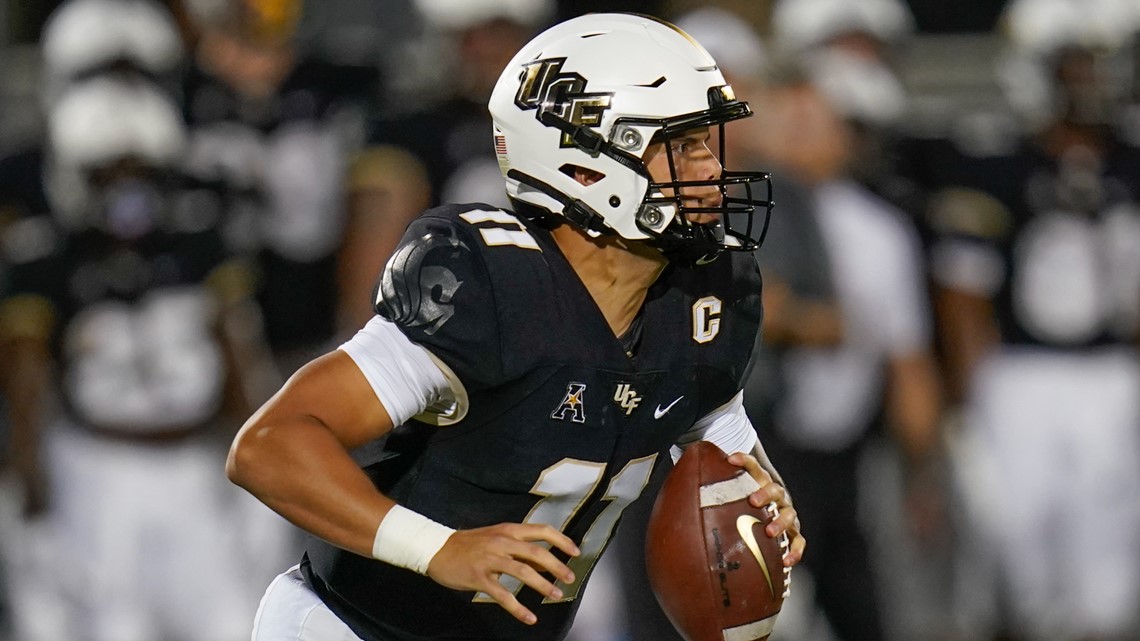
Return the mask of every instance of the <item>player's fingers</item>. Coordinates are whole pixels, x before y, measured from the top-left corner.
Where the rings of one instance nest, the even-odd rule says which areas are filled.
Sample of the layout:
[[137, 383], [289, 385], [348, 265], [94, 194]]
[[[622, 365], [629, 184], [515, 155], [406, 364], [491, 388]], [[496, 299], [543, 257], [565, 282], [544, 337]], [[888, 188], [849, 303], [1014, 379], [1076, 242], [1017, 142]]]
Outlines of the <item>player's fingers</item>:
[[751, 455], [738, 452], [728, 458], [729, 462], [743, 468], [750, 473], [760, 486], [749, 498], [751, 504], [755, 507], [761, 507], [774, 502], [781, 511], [791, 508], [791, 498], [783, 485], [774, 481], [770, 473], [760, 465], [759, 461]]
[[789, 548], [783, 559], [784, 565], [789, 567], [798, 563], [801, 559], [807, 542], [800, 533], [799, 519], [786, 488], [779, 483], [774, 482], [770, 473], [761, 466], [756, 458], [750, 455], [737, 452], [728, 458], [729, 462], [748, 471], [761, 487], [749, 496], [750, 503], [757, 508], [772, 503], [776, 504], [779, 512], [776, 518], [766, 526], [765, 531], [767, 535], [774, 538], [787, 531], [789, 538]]
[[580, 551], [577, 545], [567, 536], [549, 525], [527, 524], [514, 524], [512, 535], [516, 538], [523, 541], [544, 541], [559, 549], [570, 556], [578, 556]]
[[749, 497], [750, 503], [755, 507], [762, 507], [771, 503], [775, 503], [780, 511], [791, 507], [791, 503], [790, 498], [784, 487], [778, 483], [770, 482], [764, 484]]
[[793, 507], [789, 507], [780, 508], [776, 517], [766, 526], [765, 531], [771, 537], [779, 536], [781, 533], [788, 532], [791, 537], [799, 533], [799, 522], [798, 515]]
[[482, 590], [509, 613], [522, 622], [528, 625], [532, 625], [537, 621], [537, 617], [528, 609], [519, 602], [512, 592], [508, 591], [495, 579], [491, 578], [486, 586]]
[[797, 533], [796, 536], [792, 537], [790, 542], [789, 549], [783, 558], [783, 565], [787, 567], [794, 566], [802, 560], [804, 552], [806, 548], [806, 539], [801, 535]]
[[531, 566], [526, 563], [518, 561], [513, 561], [504, 565], [502, 572], [518, 579], [528, 586], [544, 596], [557, 600], [563, 597], [562, 591], [550, 581], [543, 577]]
[[727, 460], [732, 464], [738, 467], [745, 469], [759, 484], [762, 487], [772, 483], [772, 476], [760, 464], [758, 460], [752, 455], [740, 452], [736, 452], [729, 456]]
[[573, 572], [549, 550], [541, 546], [532, 543], [520, 541], [509, 550], [511, 556], [527, 564], [537, 570], [547, 572], [567, 583], [573, 583], [575, 579]]

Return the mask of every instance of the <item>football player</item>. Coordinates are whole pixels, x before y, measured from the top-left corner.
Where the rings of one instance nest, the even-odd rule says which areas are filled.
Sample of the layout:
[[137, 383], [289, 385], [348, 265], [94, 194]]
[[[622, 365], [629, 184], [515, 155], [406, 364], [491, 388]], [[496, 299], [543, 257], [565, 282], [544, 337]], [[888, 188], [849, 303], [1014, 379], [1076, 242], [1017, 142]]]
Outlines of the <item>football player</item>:
[[[963, 554], [962, 564], [988, 564], [989, 582], [971, 581], [970, 592], [997, 594], [986, 602], [971, 599], [970, 622], [995, 627], [1002, 622], [1019, 638], [1031, 640], [1134, 639], [1140, 604], [1140, 500], [1140, 298], [1140, 153], [1114, 132], [1121, 98], [1121, 48], [1137, 24], [1132, 3], [1072, 3], [1049, 0], [1017, 0], [1006, 8], [1009, 99], [1029, 126], [1008, 151], [983, 155], [958, 142], [947, 164], [945, 186], [933, 195], [929, 216], [936, 235], [931, 256], [951, 387], [960, 401], [963, 425], [953, 466], [961, 484], [968, 545], [981, 552], [980, 561]], [[1056, 524], [1092, 521], [1098, 521], [1095, 553], [1088, 553], [1085, 538], [1062, 535]], [[1081, 498], [1072, 502], [1054, 500], [1058, 492]]]
[[[346, 216], [341, 168], [342, 160], [360, 142], [354, 126], [345, 125], [363, 118], [360, 105], [375, 87], [373, 75], [363, 68], [328, 62], [299, 45], [298, 25], [305, 7], [302, 0], [215, 0], [186, 3], [189, 20], [199, 35], [180, 81], [187, 129], [186, 171], [198, 180], [221, 183], [233, 196], [227, 209], [226, 240], [228, 245], [248, 256], [258, 267], [256, 299], [265, 319], [266, 338], [280, 369], [289, 373], [331, 343], [334, 332], [336, 301], [335, 255], [342, 242]], [[310, 302], [301, 310], [292, 304], [296, 296]]]
[[752, 253], [762, 241], [771, 204], [768, 174], [723, 170], [724, 124], [752, 113], [735, 96], [707, 52], [680, 29], [647, 16], [592, 14], [555, 25], [528, 43], [505, 68], [490, 99], [496, 151], [513, 211], [473, 203], [429, 209], [410, 225], [375, 289], [377, 315], [348, 343], [306, 365], [245, 424], [233, 444], [227, 466], [229, 477], [314, 536], [301, 562], [269, 586], [255, 624], [254, 639], [557, 639], [566, 634], [592, 567], [606, 546], [624, 509], [639, 496], [656, 464], [696, 440], [712, 440], [757, 481], [753, 504], [778, 503], [781, 513], [765, 533], [791, 535], [787, 566], [799, 561], [805, 547], [795, 510], [744, 412], [741, 389], [761, 319], [761, 278]]
[[43, 517], [25, 524], [5, 523], [3, 553], [21, 555], [13, 587], [21, 593], [18, 626], [44, 638], [129, 641], [202, 638], [237, 639], [245, 627], [242, 604], [255, 602], [246, 557], [230, 544], [235, 522], [253, 523], [255, 514], [283, 529], [284, 524], [260, 504], [234, 506], [233, 487], [220, 481], [216, 438], [233, 422], [226, 401], [230, 391], [250, 393], [252, 331], [234, 311], [244, 309], [245, 269], [225, 250], [218, 213], [226, 193], [187, 180], [177, 171], [185, 135], [177, 107], [163, 91], [134, 71], [96, 74], [70, 85], [47, 113], [47, 140], [27, 152], [0, 159], [0, 184], [17, 218], [0, 233], [0, 260], [8, 267], [0, 296], [0, 341], [18, 471], [25, 490], [25, 517]]

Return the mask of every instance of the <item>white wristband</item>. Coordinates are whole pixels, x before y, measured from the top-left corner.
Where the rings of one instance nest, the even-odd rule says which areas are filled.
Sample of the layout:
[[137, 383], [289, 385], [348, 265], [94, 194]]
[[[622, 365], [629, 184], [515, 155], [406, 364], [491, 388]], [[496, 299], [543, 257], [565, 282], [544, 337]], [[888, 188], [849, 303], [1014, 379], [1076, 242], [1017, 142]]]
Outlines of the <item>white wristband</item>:
[[443, 546], [455, 530], [399, 505], [395, 505], [387, 513], [377, 530], [372, 549], [372, 556], [378, 560], [426, 575], [430, 561]]

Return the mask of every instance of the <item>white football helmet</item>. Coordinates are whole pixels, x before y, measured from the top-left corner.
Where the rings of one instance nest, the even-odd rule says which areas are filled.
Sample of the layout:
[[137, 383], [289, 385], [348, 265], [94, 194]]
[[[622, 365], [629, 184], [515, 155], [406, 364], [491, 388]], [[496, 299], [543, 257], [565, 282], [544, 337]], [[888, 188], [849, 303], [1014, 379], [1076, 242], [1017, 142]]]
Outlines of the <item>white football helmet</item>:
[[[737, 100], [712, 58], [703, 47], [677, 27], [650, 17], [628, 14], [590, 14], [558, 24], [539, 35], [515, 55], [498, 80], [488, 105], [494, 122], [495, 148], [510, 198], [521, 215], [536, 217], [558, 216], [593, 233], [648, 241], [672, 256], [690, 262], [710, 260], [723, 249], [750, 251], [761, 245], [772, 206], [768, 173], [723, 171], [717, 179], [679, 182], [670, 153], [671, 181], [659, 183], [652, 181], [642, 157], [651, 142], [668, 142], [670, 138], [699, 127], [718, 127], [723, 142], [724, 123], [752, 115], [747, 103]], [[714, 185], [720, 189], [723, 201], [719, 207], [691, 207], [680, 199], [680, 188]], [[583, 167], [605, 176], [591, 185], [583, 185], [574, 178], [574, 167]], [[716, 214], [717, 222], [694, 222], [687, 214]], [[762, 185], [763, 198], [753, 198], [754, 185]], [[757, 223], [756, 209], [764, 211], [764, 221]], [[723, 143], [718, 158], [724, 167]]]

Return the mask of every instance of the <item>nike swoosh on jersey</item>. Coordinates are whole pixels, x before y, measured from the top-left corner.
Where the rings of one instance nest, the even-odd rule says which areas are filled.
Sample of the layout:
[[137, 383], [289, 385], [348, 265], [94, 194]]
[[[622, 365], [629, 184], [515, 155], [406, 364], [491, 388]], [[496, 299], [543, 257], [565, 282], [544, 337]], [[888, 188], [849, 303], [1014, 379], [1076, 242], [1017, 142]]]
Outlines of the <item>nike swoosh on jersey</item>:
[[654, 414], [654, 418], [659, 419], [667, 413], [668, 413], [671, 408], [684, 398], [684, 394], [676, 399], [666, 407], [662, 408], [660, 404], [655, 408]]

